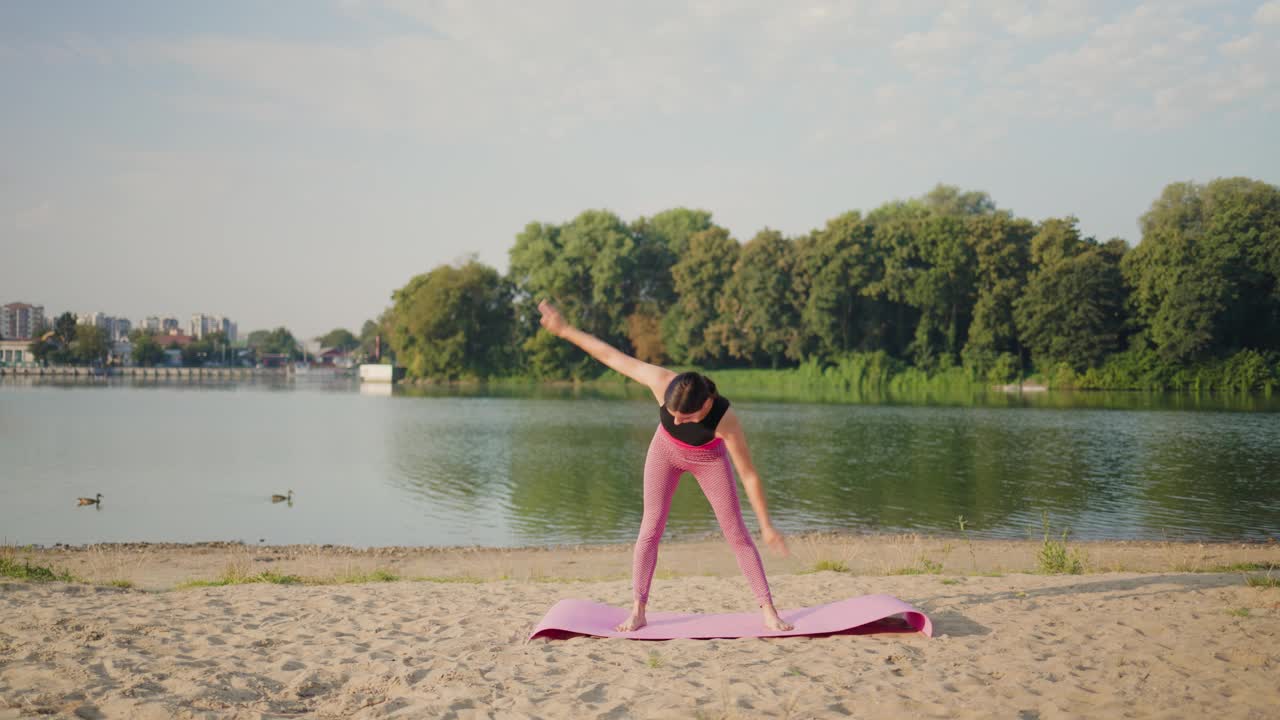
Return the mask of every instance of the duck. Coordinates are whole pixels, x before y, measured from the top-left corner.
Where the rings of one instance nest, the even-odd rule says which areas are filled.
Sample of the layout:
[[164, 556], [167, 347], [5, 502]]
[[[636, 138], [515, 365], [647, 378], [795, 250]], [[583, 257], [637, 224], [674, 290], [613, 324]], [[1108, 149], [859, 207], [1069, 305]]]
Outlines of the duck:
[[78, 506], [99, 505], [103, 497], [102, 493], [98, 493], [95, 498], [81, 497], [77, 498]]
[[287, 495], [273, 494], [271, 497], [271, 501], [274, 503], [285, 502], [285, 501], [292, 502], [293, 492], [290, 488]]

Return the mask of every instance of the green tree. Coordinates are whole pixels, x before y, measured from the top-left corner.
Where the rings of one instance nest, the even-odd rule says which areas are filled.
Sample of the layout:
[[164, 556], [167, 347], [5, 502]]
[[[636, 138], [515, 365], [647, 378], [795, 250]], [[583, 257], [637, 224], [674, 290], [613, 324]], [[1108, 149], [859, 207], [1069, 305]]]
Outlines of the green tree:
[[298, 341], [286, 327], [278, 327], [271, 330], [257, 330], [250, 333], [247, 338], [247, 347], [257, 355], [266, 354], [280, 354], [285, 355], [292, 361], [301, 360], [303, 356]]
[[43, 364], [67, 364], [75, 362], [74, 345], [77, 335], [77, 324], [75, 316], [68, 312], [64, 312], [56, 318], [52, 326], [45, 325], [33, 331], [33, 339], [27, 348], [37, 362]]
[[360, 340], [348, 330], [341, 328], [337, 328], [322, 336], [315, 338], [321, 347], [332, 348], [342, 351], [349, 351], [354, 350], [360, 346]]
[[63, 312], [55, 321], [53, 328], [57, 342], [63, 347], [69, 347], [75, 342], [77, 335], [77, 321], [75, 316], [69, 312]]
[[1024, 292], [1015, 304], [1014, 312], [1022, 340], [1031, 351], [1037, 366], [1044, 370], [1057, 363], [1068, 363], [1076, 372], [1098, 366], [1105, 356], [1120, 349], [1124, 339], [1126, 293], [1120, 267], [1127, 246], [1119, 239], [1101, 245], [1092, 238], [1081, 238], [1073, 217], [1043, 221], [1031, 244], [1031, 259], [1033, 266]]
[[793, 303], [799, 308], [803, 339], [791, 348], [790, 357], [796, 361], [811, 356], [827, 360], [851, 351], [870, 349], [875, 342], [882, 310], [875, 299], [866, 295], [864, 291], [882, 265], [872, 244], [873, 229], [858, 212], [850, 212], [828, 221], [824, 229], [812, 233], [796, 242], [796, 261], [793, 273]]
[[964, 191], [955, 186], [938, 184], [921, 199], [922, 204], [932, 213], [940, 215], [966, 217], [988, 215], [996, 212], [996, 205], [987, 193], [979, 191]]
[[34, 337], [27, 347], [28, 351], [37, 363], [44, 365], [52, 362], [52, 353], [59, 348], [56, 342], [50, 337], [45, 337], [45, 333], [41, 333], [37, 335], [33, 333]]
[[228, 357], [228, 351], [230, 344], [227, 340], [225, 333], [219, 331], [209, 333], [181, 348], [182, 362], [185, 367], [202, 367], [211, 363], [222, 364]]
[[[362, 325], [359, 339], [358, 354], [367, 360], [373, 360], [378, 350], [376, 339], [381, 335], [385, 335], [384, 325], [385, 319], [385, 312], [375, 320], [366, 320]], [[385, 346], [381, 349], [385, 352]]]
[[389, 314], [389, 342], [408, 375], [421, 378], [454, 379], [466, 377], [486, 377], [507, 371], [510, 367], [510, 350], [513, 331], [512, 287], [495, 270], [473, 259], [460, 266], [445, 265], [411, 279], [405, 287], [393, 293], [393, 306]]
[[629, 294], [634, 300], [633, 312], [627, 318], [627, 339], [637, 355], [650, 362], [664, 363], [669, 357], [664, 321], [664, 317], [674, 305], [676, 297], [672, 267], [687, 254], [691, 237], [715, 227], [709, 211], [674, 208], [648, 218], [641, 218], [630, 225], [636, 241], [636, 260], [631, 272], [632, 284]]
[[603, 371], [598, 363], [569, 343], [549, 343], [538, 331], [536, 304], [542, 297], [555, 300], [568, 321], [627, 352], [632, 351], [627, 334], [627, 318], [636, 311], [636, 299], [631, 290], [637, 286], [637, 243], [631, 231], [614, 213], [593, 210], [584, 212], [563, 226], [531, 223], [517, 237], [515, 246], [511, 249], [509, 277], [516, 290], [519, 306], [517, 310], [529, 369], [536, 375], [546, 377], [594, 377]]
[[165, 358], [163, 348], [159, 345], [153, 332], [147, 331], [135, 330], [130, 336], [132, 347], [131, 353], [134, 364], [149, 367], [162, 363]]
[[[976, 293], [971, 324], [962, 354], [966, 364], [980, 377], [986, 377], [1002, 358], [1006, 358], [1003, 366], [1009, 368], [1021, 365], [1023, 350], [1019, 341], [1013, 306], [1024, 289], [1030, 268], [1030, 245], [1036, 229], [1030, 220], [1015, 217], [1005, 211], [971, 217], [967, 222], [968, 237], [976, 258]], [[1012, 379], [1006, 376], [995, 379], [1002, 381]]]
[[110, 342], [104, 329], [88, 324], [77, 324], [75, 328], [75, 339], [71, 347], [70, 358], [73, 363], [85, 365], [99, 365], [104, 364], [110, 352]]
[[211, 351], [211, 346], [207, 343], [198, 339], [180, 348], [181, 354], [181, 362], [184, 367], [202, 367], [208, 362]]
[[650, 218], [640, 218], [631, 224], [631, 229], [636, 241], [636, 257], [633, 294], [638, 305], [648, 304], [656, 308], [664, 308], [670, 305], [675, 298], [671, 268], [688, 250], [690, 238], [715, 226], [709, 211], [675, 208], [657, 214]]
[[724, 228], [713, 227], [691, 236], [687, 246], [671, 269], [675, 301], [663, 317], [662, 330], [665, 350], [674, 361], [681, 364], [717, 364], [728, 356], [727, 348], [715, 339], [710, 331], [718, 316], [718, 303], [730, 278], [742, 248]]
[[793, 300], [791, 284], [795, 257], [794, 243], [775, 230], [764, 229], [743, 247], [717, 304], [719, 315], [707, 332], [728, 351], [729, 355], [755, 365], [766, 364], [776, 369], [801, 340], [797, 326], [798, 313]]
[[964, 217], [932, 213], [923, 203], [914, 202], [878, 210], [870, 216], [876, 225], [874, 238], [884, 258], [884, 272], [880, 279], [868, 286], [868, 292], [887, 301], [908, 307], [915, 312], [898, 314], [901, 321], [909, 322], [914, 315], [913, 332], [906, 352], [918, 367], [929, 369], [953, 364], [965, 342], [974, 304], [975, 290], [976, 257], [967, 237]]
[[1182, 362], [1212, 355], [1225, 355], [1241, 349], [1280, 350], [1280, 187], [1244, 178], [1226, 178], [1201, 185], [1194, 183], [1172, 183], [1141, 218], [1142, 240], [1126, 257], [1122, 270], [1133, 291], [1134, 311], [1148, 338], [1166, 361]]

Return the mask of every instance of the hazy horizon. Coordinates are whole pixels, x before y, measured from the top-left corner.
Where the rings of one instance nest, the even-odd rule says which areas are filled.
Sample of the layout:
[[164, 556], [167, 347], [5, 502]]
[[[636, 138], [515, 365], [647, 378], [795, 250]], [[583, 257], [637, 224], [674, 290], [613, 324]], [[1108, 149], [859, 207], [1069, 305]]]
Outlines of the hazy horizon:
[[1241, 175], [1276, 184], [1280, 158], [1274, 120], [1280, 107], [1280, 1], [1129, 3], [1091, 1], [851, 3], [541, 3], [523, 8], [494, 3], [416, 3], [398, 0], [193, 4], [146, 1], [0, 4], [0, 89], [5, 96], [0, 174], [0, 304], [21, 301], [44, 306], [47, 314], [101, 312], [139, 322], [149, 314], [189, 319], [197, 311], [232, 318], [242, 334], [283, 325], [306, 340], [340, 326], [357, 333], [413, 275], [471, 255], [505, 272], [508, 250], [526, 222], [564, 222], [586, 209], [607, 208], [629, 221], [680, 206], [707, 209], [743, 243], [766, 226], [799, 235], [844, 212], [922, 195], [939, 182], [989, 193], [999, 207], [1032, 219], [1075, 214], [1087, 235], [1138, 242], [1137, 220], [1169, 182]]

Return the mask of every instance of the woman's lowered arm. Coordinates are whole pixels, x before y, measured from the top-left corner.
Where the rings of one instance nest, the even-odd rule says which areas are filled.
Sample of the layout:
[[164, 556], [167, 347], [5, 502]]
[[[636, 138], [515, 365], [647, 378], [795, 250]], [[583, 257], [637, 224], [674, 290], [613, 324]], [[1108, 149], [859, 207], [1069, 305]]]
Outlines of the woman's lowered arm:
[[735, 413], [731, 409], [726, 412], [719, 425], [717, 435], [723, 439], [746, 492], [750, 504], [757, 517], [763, 540], [771, 549], [784, 556], [789, 554], [784, 537], [773, 527], [769, 514], [763, 483], [753, 464], [744, 431]]

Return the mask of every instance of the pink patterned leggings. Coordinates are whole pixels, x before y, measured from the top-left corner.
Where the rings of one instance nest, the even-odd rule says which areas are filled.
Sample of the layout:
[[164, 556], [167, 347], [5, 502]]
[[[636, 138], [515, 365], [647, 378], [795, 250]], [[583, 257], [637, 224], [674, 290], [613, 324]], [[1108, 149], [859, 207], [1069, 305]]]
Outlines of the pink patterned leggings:
[[691, 446], [672, 437], [663, 427], [659, 425], [649, 447], [644, 470], [644, 511], [633, 559], [633, 594], [635, 600], [646, 604], [656, 564], [659, 543], [667, 523], [671, 501], [683, 472], [692, 473], [711, 504], [723, 533], [735, 553], [738, 563], [760, 605], [771, 602], [770, 590], [759, 553], [745, 525], [740, 508], [735, 480], [723, 441], [718, 438], [705, 446]]

